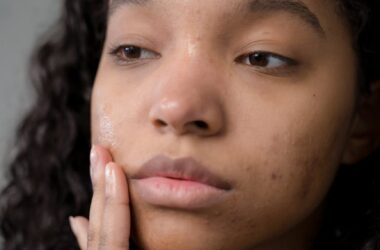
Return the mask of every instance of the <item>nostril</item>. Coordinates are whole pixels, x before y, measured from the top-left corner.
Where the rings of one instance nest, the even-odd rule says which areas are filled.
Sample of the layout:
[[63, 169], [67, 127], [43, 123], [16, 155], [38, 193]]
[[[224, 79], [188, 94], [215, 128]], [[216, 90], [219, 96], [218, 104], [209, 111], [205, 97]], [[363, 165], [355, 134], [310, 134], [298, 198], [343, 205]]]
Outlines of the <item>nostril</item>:
[[207, 123], [203, 121], [197, 120], [198, 121], [194, 121], [194, 124], [198, 127], [202, 129], [208, 129], [208, 127], [209, 127]]
[[159, 119], [158, 119], [154, 121], [154, 125], [158, 127], [166, 126], [167, 124], [163, 121]]
[[[192, 127], [196, 129], [206, 130], [209, 129], [209, 125], [205, 122], [201, 120], [196, 120], [187, 124], [187, 126], [191, 126], [187, 128], [190, 129], [190, 127]], [[163, 120], [159, 119], [155, 119], [153, 122], [153, 125], [157, 128], [163, 128], [168, 126], [169, 124]], [[173, 128], [183, 130], [181, 129], [185, 129], [186, 131], [186, 126], [179, 128], [180, 127], [175, 127], [173, 123]]]

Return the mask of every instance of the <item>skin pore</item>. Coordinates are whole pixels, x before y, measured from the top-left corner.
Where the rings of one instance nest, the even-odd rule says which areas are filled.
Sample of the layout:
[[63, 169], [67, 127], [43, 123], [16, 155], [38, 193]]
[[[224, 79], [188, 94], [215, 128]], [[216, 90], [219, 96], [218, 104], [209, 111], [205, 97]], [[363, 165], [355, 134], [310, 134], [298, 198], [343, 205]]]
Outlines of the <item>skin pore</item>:
[[[106, 40], [92, 95], [92, 142], [108, 149], [116, 163], [122, 167], [127, 177], [133, 176], [146, 161], [159, 154], [163, 154], [171, 158], [192, 157], [207, 167], [209, 171], [229, 182], [232, 187], [223, 201], [203, 209], [185, 210], [148, 204], [137, 194], [134, 180], [128, 180], [132, 217], [132, 235], [144, 249], [253, 249], [257, 250], [278, 249], [310, 249], [322, 214], [323, 201], [344, 155], [354, 113], [356, 93], [356, 60], [350, 33], [341, 17], [336, 12], [333, 1], [311, 0], [296, 1], [198, 0], [187, 1], [152, 0], [148, 1], [116, 1], [110, 14]], [[315, 16], [306, 15], [305, 9]]]

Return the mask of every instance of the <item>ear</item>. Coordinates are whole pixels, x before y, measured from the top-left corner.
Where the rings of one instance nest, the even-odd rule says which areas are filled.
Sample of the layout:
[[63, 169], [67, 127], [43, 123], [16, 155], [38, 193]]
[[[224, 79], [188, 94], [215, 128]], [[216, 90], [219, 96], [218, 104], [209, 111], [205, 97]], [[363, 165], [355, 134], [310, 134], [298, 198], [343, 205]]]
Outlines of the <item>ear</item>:
[[370, 94], [362, 95], [360, 98], [354, 120], [351, 129], [351, 133], [343, 155], [342, 163], [352, 165], [364, 159], [373, 152], [380, 149], [380, 80], [371, 83]]

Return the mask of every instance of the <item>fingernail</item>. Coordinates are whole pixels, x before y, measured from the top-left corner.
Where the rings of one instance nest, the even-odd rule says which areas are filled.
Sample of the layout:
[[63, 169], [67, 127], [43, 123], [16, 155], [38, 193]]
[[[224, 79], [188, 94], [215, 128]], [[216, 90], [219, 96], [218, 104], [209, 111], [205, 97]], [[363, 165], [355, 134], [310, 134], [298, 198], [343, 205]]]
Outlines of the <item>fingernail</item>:
[[113, 168], [111, 163], [109, 163], [106, 165], [105, 172], [106, 185], [106, 189], [105, 191], [107, 196], [114, 196], [115, 192], [115, 173], [114, 168]]
[[92, 146], [90, 154], [90, 173], [92, 178], [94, 178], [94, 177], [96, 173], [96, 171], [98, 167], [97, 164], [98, 166], [98, 155], [96, 151], [94, 146]]

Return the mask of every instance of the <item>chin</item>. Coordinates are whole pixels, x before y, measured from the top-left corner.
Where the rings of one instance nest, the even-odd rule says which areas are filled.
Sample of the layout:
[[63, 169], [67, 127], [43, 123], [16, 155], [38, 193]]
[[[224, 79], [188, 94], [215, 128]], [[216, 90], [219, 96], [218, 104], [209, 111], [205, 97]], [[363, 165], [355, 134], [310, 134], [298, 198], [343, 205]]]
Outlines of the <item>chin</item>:
[[132, 227], [132, 237], [138, 246], [138, 249], [151, 250], [217, 250], [224, 249], [229, 250], [251, 249], [253, 243], [258, 241], [252, 235], [244, 234], [241, 230], [237, 230], [233, 225], [233, 221], [224, 218], [223, 214], [216, 211], [214, 215], [200, 212], [191, 212], [179, 210], [175, 210], [166, 208], [148, 207], [143, 208], [138, 206], [134, 208]]

